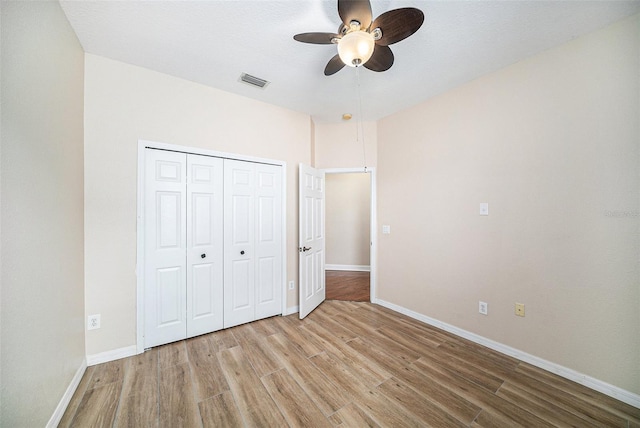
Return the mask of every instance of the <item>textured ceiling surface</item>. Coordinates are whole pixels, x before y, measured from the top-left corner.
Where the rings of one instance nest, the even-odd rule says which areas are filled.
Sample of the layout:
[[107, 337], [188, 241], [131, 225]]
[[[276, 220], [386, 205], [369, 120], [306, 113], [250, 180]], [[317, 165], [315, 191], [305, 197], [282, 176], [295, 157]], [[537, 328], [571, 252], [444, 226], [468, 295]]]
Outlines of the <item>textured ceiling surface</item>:
[[[640, 1], [523, 1], [453, 1], [371, 0], [374, 18], [388, 10], [404, 7], [417, 7], [425, 13], [425, 22], [419, 31], [409, 38], [391, 46], [396, 61], [390, 70], [381, 73], [347, 67], [333, 76], [324, 76], [323, 71], [327, 61], [337, 52], [336, 45], [312, 45], [293, 41], [293, 34], [312, 31], [336, 32], [340, 23], [336, 0], [269, 0], [129, 1], [61, 1], [62, 7], [86, 52], [140, 66], [223, 90], [309, 114], [318, 122], [339, 121], [344, 112], [358, 113], [358, 92], [362, 98], [362, 115], [365, 120], [376, 120], [416, 104], [471, 80], [519, 61], [640, 11]], [[271, 83], [263, 90], [238, 82], [242, 71], [267, 80]]]

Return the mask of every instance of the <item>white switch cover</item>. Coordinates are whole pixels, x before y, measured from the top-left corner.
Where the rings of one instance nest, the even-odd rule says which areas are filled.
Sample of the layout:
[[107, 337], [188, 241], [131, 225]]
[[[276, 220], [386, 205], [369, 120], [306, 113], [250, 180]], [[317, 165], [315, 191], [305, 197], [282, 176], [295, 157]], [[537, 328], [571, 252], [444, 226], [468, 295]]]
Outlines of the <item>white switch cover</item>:
[[385, 234], [390, 234], [390, 225], [383, 225], [382, 228], [382, 233]]
[[488, 216], [489, 214], [489, 207], [488, 203], [480, 203], [480, 207], [479, 214], [482, 216]]

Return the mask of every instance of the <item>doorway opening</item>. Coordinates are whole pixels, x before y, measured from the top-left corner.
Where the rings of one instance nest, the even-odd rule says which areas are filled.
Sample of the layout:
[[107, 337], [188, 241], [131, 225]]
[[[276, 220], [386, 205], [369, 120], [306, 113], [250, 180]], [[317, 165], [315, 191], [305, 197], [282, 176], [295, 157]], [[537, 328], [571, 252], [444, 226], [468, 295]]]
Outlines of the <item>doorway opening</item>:
[[371, 234], [373, 221], [372, 198], [373, 174], [360, 170], [325, 170], [325, 187], [326, 191], [325, 212], [326, 253], [325, 274], [326, 299], [331, 300], [362, 301], [372, 301], [372, 246], [373, 238]]

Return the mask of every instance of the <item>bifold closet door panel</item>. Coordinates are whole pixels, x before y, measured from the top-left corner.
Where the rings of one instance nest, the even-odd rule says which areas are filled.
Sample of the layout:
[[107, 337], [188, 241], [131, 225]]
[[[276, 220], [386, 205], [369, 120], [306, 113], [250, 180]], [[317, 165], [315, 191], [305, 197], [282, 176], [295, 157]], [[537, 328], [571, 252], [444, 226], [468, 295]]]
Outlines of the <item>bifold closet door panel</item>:
[[223, 162], [221, 158], [193, 155], [187, 155], [187, 220], [186, 225], [187, 247], [186, 256], [187, 272], [186, 302], [187, 320], [187, 338], [215, 331], [223, 328], [223, 173]]
[[145, 285], [144, 289], [145, 309], [144, 317], [145, 323], [145, 347], [150, 347], [182, 339], [186, 336], [186, 234], [185, 230], [186, 220], [186, 154], [156, 150], [147, 150], [145, 156], [145, 211], [144, 215], [145, 237]]
[[224, 267], [224, 327], [226, 328], [255, 320], [254, 254], [254, 236], [255, 218], [254, 214], [255, 198], [255, 164], [247, 162], [229, 160], [224, 159], [224, 240], [225, 244]]
[[256, 306], [255, 319], [260, 319], [282, 313], [283, 276], [282, 269], [283, 246], [282, 239], [282, 168], [273, 165], [255, 164], [255, 170], [256, 178], [255, 195], [256, 208], [255, 213], [256, 224], [255, 247], [255, 274]]

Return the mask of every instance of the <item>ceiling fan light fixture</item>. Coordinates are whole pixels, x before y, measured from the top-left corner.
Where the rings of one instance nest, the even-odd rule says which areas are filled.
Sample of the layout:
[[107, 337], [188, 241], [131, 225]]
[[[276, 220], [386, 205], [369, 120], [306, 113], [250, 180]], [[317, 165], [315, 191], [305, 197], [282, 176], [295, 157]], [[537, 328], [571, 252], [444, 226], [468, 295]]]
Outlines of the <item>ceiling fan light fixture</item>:
[[374, 36], [366, 31], [358, 30], [360, 31], [352, 31], [343, 36], [338, 42], [338, 53], [340, 58], [347, 66], [356, 67], [364, 64], [370, 59], [373, 53], [375, 45]]

